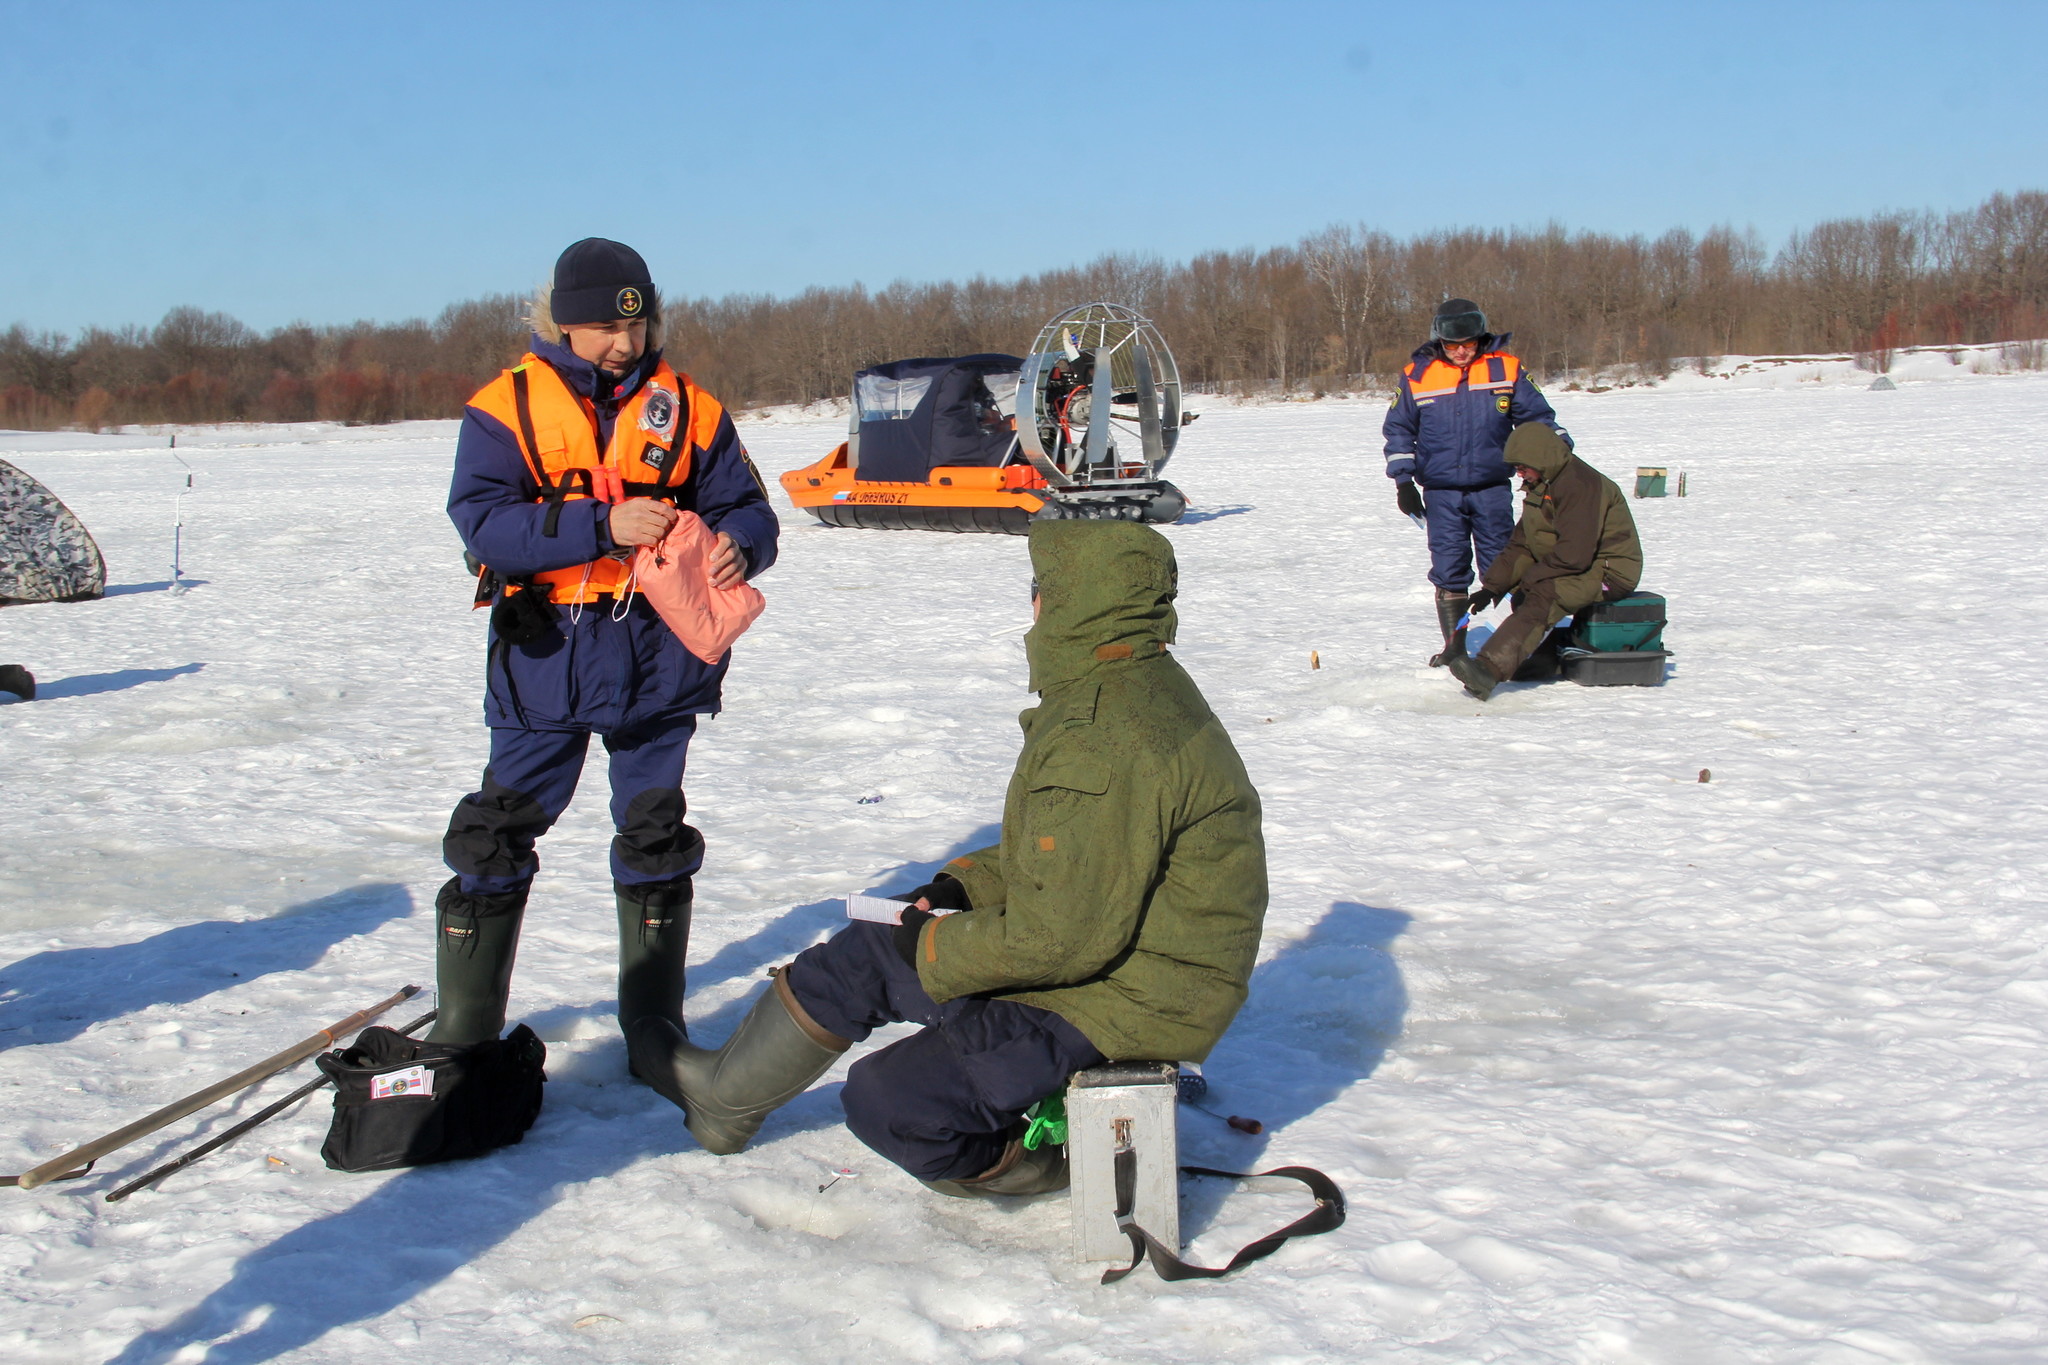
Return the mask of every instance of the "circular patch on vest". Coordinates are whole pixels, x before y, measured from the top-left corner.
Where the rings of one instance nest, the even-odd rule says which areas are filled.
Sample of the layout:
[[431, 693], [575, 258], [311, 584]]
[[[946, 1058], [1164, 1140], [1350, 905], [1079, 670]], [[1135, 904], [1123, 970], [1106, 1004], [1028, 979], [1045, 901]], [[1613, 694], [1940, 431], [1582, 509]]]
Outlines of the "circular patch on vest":
[[628, 286], [620, 289], [616, 297], [615, 305], [620, 317], [630, 319], [639, 316], [644, 308], [644, 297], [637, 287]]
[[650, 392], [643, 409], [641, 423], [644, 428], [657, 433], [666, 434], [676, 418], [676, 404], [674, 396], [664, 389], [654, 388]]

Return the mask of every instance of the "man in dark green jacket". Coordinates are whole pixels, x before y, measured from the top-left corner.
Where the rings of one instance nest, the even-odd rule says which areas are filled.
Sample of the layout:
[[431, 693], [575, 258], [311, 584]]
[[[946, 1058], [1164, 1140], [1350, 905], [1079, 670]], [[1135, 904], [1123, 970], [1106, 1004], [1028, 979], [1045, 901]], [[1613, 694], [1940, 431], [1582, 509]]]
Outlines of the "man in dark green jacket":
[[1625, 495], [1610, 479], [1579, 458], [1550, 427], [1533, 422], [1517, 428], [1506, 442], [1505, 457], [1524, 480], [1523, 514], [1505, 549], [1487, 566], [1469, 608], [1475, 612], [1512, 595], [1515, 609], [1476, 657], [1447, 661], [1469, 694], [1485, 701], [1500, 682], [1509, 679], [1560, 620], [1598, 602], [1616, 600], [1633, 592], [1643, 573], [1642, 548]]
[[864, 1142], [947, 1194], [1034, 1194], [1066, 1184], [1065, 1155], [1049, 1145], [1030, 1152], [1018, 1142], [1021, 1114], [1040, 1097], [1060, 1091], [1073, 1071], [1110, 1059], [1202, 1060], [1243, 1005], [1268, 899], [1259, 799], [1229, 738], [1167, 646], [1175, 636], [1176, 566], [1167, 540], [1138, 523], [1052, 520], [1031, 528], [1038, 620], [1026, 639], [1031, 683], [1042, 703], [1021, 717], [1026, 739], [1007, 792], [1000, 844], [959, 857], [917, 894], [899, 926], [856, 923], [787, 966], [723, 1049], [692, 1048], [671, 1025], [650, 1019], [633, 1035], [634, 1068], [686, 1111], [691, 1130], [711, 1151], [739, 1151], [771, 1109], [791, 1099], [876, 1026], [909, 1019], [928, 1028], [863, 1058], [851, 1068], [843, 1097], [849, 1126]]

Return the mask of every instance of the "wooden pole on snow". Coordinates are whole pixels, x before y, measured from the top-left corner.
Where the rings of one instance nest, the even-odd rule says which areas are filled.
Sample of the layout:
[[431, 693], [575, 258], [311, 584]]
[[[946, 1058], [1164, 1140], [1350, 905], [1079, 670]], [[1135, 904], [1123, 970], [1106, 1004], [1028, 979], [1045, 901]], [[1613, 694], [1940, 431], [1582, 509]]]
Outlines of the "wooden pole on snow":
[[292, 1066], [333, 1045], [340, 1038], [357, 1031], [388, 1010], [417, 994], [421, 988], [409, 985], [378, 1004], [358, 1012], [232, 1076], [182, 1098], [138, 1120], [23, 1173], [18, 1179], [19, 1188], [32, 1189], [68, 1174], [148, 1134]]

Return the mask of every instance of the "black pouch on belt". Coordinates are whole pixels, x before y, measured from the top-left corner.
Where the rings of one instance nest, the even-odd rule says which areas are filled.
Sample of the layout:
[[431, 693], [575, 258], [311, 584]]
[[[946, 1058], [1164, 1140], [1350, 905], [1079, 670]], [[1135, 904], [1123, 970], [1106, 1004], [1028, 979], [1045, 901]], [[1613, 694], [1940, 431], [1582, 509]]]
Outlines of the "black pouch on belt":
[[364, 1030], [349, 1048], [320, 1055], [316, 1064], [335, 1082], [334, 1118], [321, 1154], [329, 1168], [357, 1172], [415, 1166], [474, 1156], [521, 1140], [541, 1109], [546, 1046], [522, 1023], [506, 1037], [468, 1045], [440, 1044], [414, 1039], [380, 1026]]
[[491, 625], [499, 640], [510, 645], [524, 647], [539, 643], [556, 633], [557, 618], [547, 599], [547, 590], [526, 584], [521, 591], [505, 593], [491, 610]]

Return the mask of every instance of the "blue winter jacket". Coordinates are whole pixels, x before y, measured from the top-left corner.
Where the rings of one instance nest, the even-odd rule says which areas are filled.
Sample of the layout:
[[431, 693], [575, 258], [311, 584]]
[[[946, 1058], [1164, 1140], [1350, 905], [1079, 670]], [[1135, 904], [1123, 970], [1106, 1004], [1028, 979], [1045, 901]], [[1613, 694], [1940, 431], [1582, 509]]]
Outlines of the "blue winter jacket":
[[[579, 609], [551, 604], [558, 631], [535, 645], [513, 646], [488, 633], [486, 719], [494, 727], [632, 732], [688, 715], [718, 712], [721, 685], [732, 654], [709, 666], [688, 651], [642, 597], [636, 597], [614, 620], [614, 605], [600, 601]], [[457, 446], [448, 512], [469, 551], [505, 579], [585, 563], [616, 548], [608, 533], [609, 504], [588, 498], [564, 501], [554, 536], [541, 534], [546, 512], [513, 432], [495, 418], [471, 406], [466, 411]], [[722, 419], [710, 448], [696, 453], [678, 505], [699, 515], [713, 531], [730, 534], [746, 557], [749, 579], [766, 570], [776, 558], [779, 523], [728, 414]], [[617, 412], [653, 371], [658, 352], [614, 385], [593, 364], [535, 335], [530, 350], [596, 406], [601, 448], [609, 443]]]
[[[1398, 481], [1415, 481], [1427, 488], [1471, 490], [1507, 484], [1513, 472], [1502, 456], [1506, 440], [1516, 426], [1533, 421], [1553, 427], [1570, 446], [1572, 438], [1557, 423], [1555, 412], [1517, 360], [1505, 351], [1512, 334], [1481, 337], [1478, 355], [1448, 391], [1442, 376], [1458, 372], [1443, 359], [1440, 345], [1434, 341], [1413, 352], [1412, 364], [1403, 370], [1383, 425], [1387, 476]], [[1418, 379], [1425, 380], [1426, 396], [1417, 397]]]

